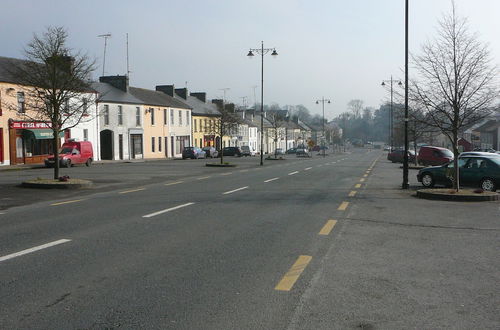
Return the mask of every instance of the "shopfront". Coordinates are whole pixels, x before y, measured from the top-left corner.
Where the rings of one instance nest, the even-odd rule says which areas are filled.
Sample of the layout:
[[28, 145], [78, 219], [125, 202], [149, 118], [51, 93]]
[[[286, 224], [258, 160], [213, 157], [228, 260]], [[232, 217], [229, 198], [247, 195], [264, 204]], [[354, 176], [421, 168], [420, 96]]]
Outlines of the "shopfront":
[[[11, 165], [22, 164], [43, 164], [45, 159], [46, 158], [53, 153], [53, 144], [52, 146], [53, 132], [50, 123], [45, 122], [23, 121], [17, 121], [9, 120], [9, 145], [10, 163]], [[60, 137], [64, 137], [64, 132], [60, 132]]]

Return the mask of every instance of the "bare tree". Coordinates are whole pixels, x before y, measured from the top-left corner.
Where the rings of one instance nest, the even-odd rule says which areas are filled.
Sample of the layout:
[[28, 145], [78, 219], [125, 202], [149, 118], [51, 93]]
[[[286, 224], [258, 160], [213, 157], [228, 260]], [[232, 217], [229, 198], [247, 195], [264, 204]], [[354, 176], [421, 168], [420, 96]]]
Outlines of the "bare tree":
[[354, 99], [348, 102], [348, 108], [352, 113], [355, 118], [360, 118], [364, 108], [364, 101], [363, 101], [359, 99]]
[[33, 39], [24, 50], [26, 61], [13, 61], [10, 72], [24, 88], [26, 112], [23, 114], [30, 119], [49, 122], [53, 132], [54, 170], [54, 179], [59, 178], [59, 134], [65, 130], [74, 127], [80, 123], [83, 118], [90, 115], [87, 111], [89, 104], [96, 101], [90, 87], [90, 77], [95, 68], [95, 62], [79, 52], [73, 52], [67, 45], [68, 34], [63, 27], [49, 27], [41, 36], [34, 34]]
[[230, 136], [235, 129], [237, 129], [240, 119], [233, 110], [234, 106], [229, 109], [223, 100], [215, 100], [214, 104], [215, 103], [218, 107], [219, 112], [220, 116], [216, 117], [213, 124], [206, 129], [212, 134], [220, 136], [220, 148], [219, 152], [221, 161], [219, 162], [224, 165], [223, 156], [223, 150], [222, 141], [225, 136]]
[[422, 54], [413, 58], [418, 76], [412, 82], [410, 88], [410, 99], [422, 109], [429, 120], [429, 125], [436, 127], [451, 141], [455, 157], [454, 164], [455, 169], [453, 183], [454, 187], [458, 192], [459, 186], [458, 159], [458, 134], [462, 128], [470, 126], [486, 117], [489, 113], [488, 109], [499, 95], [499, 89], [496, 81], [497, 67], [491, 64], [490, 55], [487, 45], [479, 43], [477, 34], [470, 34], [466, 19], [457, 17], [454, 3], [452, 3], [452, 13], [443, 16], [439, 23], [438, 34], [435, 40], [427, 42], [422, 48]]
[[267, 111], [266, 119], [270, 122], [271, 126], [270, 129], [272, 133], [275, 144], [275, 148], [274, 155], [277, 159], [277, 152], [276, 148], [279, 140], [286, 136], [286, 132], [285, 125], [286, 125], [284, 111], [280, 110], [276, 110], [272, 111]]

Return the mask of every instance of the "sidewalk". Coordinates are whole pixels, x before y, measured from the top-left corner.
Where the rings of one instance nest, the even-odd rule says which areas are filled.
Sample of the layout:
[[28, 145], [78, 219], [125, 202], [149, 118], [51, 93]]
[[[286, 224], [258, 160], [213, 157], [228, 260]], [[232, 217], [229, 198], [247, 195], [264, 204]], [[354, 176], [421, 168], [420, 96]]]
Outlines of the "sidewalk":
[[446, 202], [419, 199], [413, 196], [419, 185], [415, 179], [416, 171], [410, 171], [411, 190], [401, 190], [402, 172], [398, 166], [380, 158], [369, 176], [365, 187], [352, 199], [348, 215], [338, 217], [338, 222], [330, 249], [320, 262], [320, 269], [302, 299], [290, 328], [295, 329], [439, 329], [443, 328], [466, 329], [498, 329], [500, 324], [498, 290], [500, 279], [500, 263], [497, 252], [500, 229], [500, 207], [498, 202]]

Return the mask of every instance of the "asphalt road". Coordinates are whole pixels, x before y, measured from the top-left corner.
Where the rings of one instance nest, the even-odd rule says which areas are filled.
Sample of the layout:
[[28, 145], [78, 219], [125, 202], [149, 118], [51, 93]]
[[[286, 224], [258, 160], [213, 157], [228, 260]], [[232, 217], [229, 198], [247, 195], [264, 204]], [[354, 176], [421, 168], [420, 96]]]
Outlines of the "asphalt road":
[[[453, 204], [459, 219], [453, 222], [438, 203], [427, 204], [393, 188], [396, 180], [386, 180], [398, 168], [382, 160], [380, 151], [355, 150], [351, 153], [306, 159], [291, 158], [284, 161], [268, 161], [260, 168], [256, 159], [238, 159], [238, 168], [205, 168], [202, 161], [172, 161], [136, 164], [116, 164], [88, 169], [71, 168], [73, 174], [86, 173], [98, 182], [97, 189], [77, 193], [44, 195], [33, 201], [18, 201], [0, 213], [0, 329], [6, 329], [293, 329], [335, 329], [468, 328], [472, 325], [494, 329], [500, 324], [494, 306], [498, 306], [498, 261], [494, 252], [498, 242], [498, 203], [482, 203], [484, 221], [472, 223], [463, 205]], [[12, 179], [1, 180], [7, 185], [14, 183], [19, 173], [11, 173]], [[427, 214], [438, 209], [444, 216], [432, 218]], [[29, 170], [23, 176], [36, 176], [40, 170]]]

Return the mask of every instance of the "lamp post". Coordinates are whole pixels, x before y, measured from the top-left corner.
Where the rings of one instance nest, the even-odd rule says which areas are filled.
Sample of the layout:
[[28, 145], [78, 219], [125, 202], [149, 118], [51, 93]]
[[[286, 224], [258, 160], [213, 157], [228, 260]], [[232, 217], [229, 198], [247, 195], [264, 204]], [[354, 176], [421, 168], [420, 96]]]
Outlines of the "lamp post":
[[402, 189], [409, 189], [409, 182], [408, 154], [409, 150], [408, 131], [408, 29], [409, 17], [408, 12], [409, 8], [409, 1], [407, 0], [405, 2], [405, 115], [404, 119], [405, 137], [405, 145], [403, 159], [403, 176]]
[[389, 120], [390, 140], [390, 150], [392, 153], [394, 144], [393, 137], [393, 83], [397, 82], [400, 87], [403, 83], [399, 80], [393, 80], [392, 74], [390, 80], [383, 80], [381, 86], [385, 86], [386, 83], [390, 83], [390, 100], [391, 98], [390, 105], [390, 116]]
[[261, 56], [261, 140], [260, 161], [260, 165], [263, 166], [263, 136], [264, 138], [263, 121], [264, 114], [263, 105], [264, 80], [264, 55], [272, 51], [271, 56], [277, 56], [278, 54], [274, 48], [264, 48], [263, 40], [261, 42], [261, 48], [250, 48], [250, 49], [247, 55], [251, 59], [254, 55], [253, 51]]
[[325, 132], [325, 111], [324, 106], [325, 108], [325, 102], [329, 104], [332, 102], [328, 99], [325, 99], [323, 96], [322, 99], [316, 101], [316, 104], [322, 103], [322, 115], [323, 113], [322, 122], [322, 137], [323, 137], [322, 141], [323, 157], [325, 157], [325, 137], [326, 139]]

